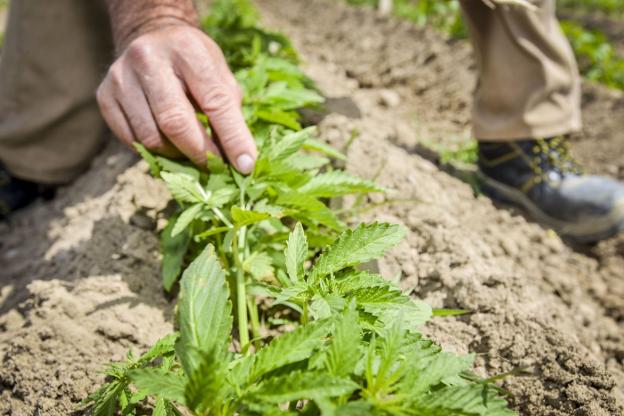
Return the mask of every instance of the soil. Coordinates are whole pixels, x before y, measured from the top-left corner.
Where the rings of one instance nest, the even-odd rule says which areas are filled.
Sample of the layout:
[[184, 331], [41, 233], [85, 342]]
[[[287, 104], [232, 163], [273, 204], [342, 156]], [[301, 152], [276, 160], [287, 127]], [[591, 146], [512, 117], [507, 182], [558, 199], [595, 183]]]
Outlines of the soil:
[[[264, 0], [258, 3], [267, 25], [286, 31], [300, 51], [305, 70], [329, 99], [328, 113], [320, 117], [320, 133], [332, 143], [343, 147], [354, 130], [360, 134], [348, 150], [348, 169], [394, 189], [390, 197], [414, 201], [390, 204], [364, 214], [364, 218], [403, 223], [410, 231], [407, 238], [379, 265], [383, 273], [435, 307], [471, 310], [468, 316], [435, 319], [424, 328], [425, 333], [452, 351], [477, 353], [476, 371], [485, 377], [521, 369], [525, 373], [501, 380], [514, 408], [522, 415], [624, 415], [624, 235], [590, 248], [569, 247], [554, 234], [516, 212], [474, 193], [472, 187], [422, 156], [422, 142], [456, 143], [470, 138], [470, 99], [476, 76], [470, 48], [466, 42], [451, 42], [435, 32], [378, 15], [373, 11], [324, 0]], [[173, 302], [160, 289], [157, 231], [161, 229], [167, 209], [167, 190], [148, 176], [145, 164], [113, 141], [88, 172], [73, 185], [60, 190], [56, 200], [36, 203], [0, 227], [0, 415], [67, 415], [77, 410], [78, 404], [103, 378], [101, 370], [108, 361], [122, 359], [128, 348], [140, 351], [171, 329]], [[584, 86], [585, 131], [574, 140], [574, 150], [591, 170], [624, 179], [624, 96], [594, 85]]]

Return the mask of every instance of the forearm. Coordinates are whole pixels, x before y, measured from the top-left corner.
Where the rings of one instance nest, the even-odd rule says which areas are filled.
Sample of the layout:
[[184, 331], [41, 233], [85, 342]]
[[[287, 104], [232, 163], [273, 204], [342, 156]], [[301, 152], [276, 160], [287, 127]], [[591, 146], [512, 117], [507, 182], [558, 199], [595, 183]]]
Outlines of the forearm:
[[106, 0], [110, 15], [116, 49], [120, 52], [135, 38], [143, 34], [164, 26], [184, 24], [198, 26], [198, 17], [192, 0]]

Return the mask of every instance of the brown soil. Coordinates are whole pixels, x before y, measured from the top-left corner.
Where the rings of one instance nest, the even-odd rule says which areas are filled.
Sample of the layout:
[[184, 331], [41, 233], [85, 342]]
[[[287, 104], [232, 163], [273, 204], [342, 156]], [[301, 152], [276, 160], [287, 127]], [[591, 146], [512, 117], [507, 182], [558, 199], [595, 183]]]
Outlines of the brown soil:
[[[308, 73], [331, 100], [330, 112], [321, 123], [321, 133], [336, 145], [344, 144], [354, 129], [361, 133], [349, 150], [349, 169], [365, 177], [377, 177], [382, 184], [395, 189], [393, 198], [420, 199], [421, 203], [395, 204], [367, 213], [366, 217], [403, 223], [411, 230], [406, 240], [381, 263], [382, 272], [436, 307], [469, 309], [474, 313], [458, 318], [436, 318], [424, 330], [447, 348], [460, 352], [477, 351], [477, 371], [485, 377], [524, 367], [528, 374], [506, 378], [501, 384], [512, 393], [511, 404], [523, 415], [623, 415], [624, 411], [624, 236], [588, 249], [574, 251], [552, 233], [481, 196], [475, 197], [470, 186], [443, 171], [417, 153], [422, 141], [459, 142], [469, 137], [469, 108], [474, 76], [470, 47], [464, 42], [449, 43], [438, 34], [362, 10], [323, 0], [264, 0], [258, 3], [268, 24], [287, 32], [300, 50]], [[167, 190], [146, 175], [146, 167], [118, 145], [112, 144], [81, 180], [62, 191], [54, 201], [37, 203], [0, 228], [0, 415], [66, 415], [75, 410], [79, 401], [104, 377], [99, 372], [108, 361], [121, 359], [128, 348], [140, 350], [171, 329], [172, 302], [164, 296], [159, 286], [157, 229], [161, 228], [167, 201]], [[585, 163], [597, 171], [624, 179], [623, 96], [593, 85], [585, 88], [586, 131], [573, 144]]]

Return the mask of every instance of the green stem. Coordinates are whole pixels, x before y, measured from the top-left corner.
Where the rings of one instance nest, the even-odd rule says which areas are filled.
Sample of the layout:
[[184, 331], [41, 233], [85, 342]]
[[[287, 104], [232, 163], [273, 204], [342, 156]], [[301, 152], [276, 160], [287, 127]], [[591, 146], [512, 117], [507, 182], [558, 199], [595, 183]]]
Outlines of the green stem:
[[257, 305], [254, 296], [248, 296], [247, 303], [250, 318], [252, 334], [255, 341], [254, 344], [257, 349], [261, 347], [260, 342], [261, 335], [260, 334], [260, 327], [258, 311]]
[[219, 220], [220, 220], [227, 226], [231, 228], [232, 226], [233, 228], [233, 224], [228, 220], [220, 209], [215, 207], [216, 208], [212, 208], [212, 210], [215, 214]]
[[303, 324], [304, 325], [308, 323], [309, 319], [309, 314], [308, 303], [306, 300], [303, 305], [303, 311], [301, 319], [301, 324]]
[[246, 293], [246, 285], [241, 258], [239, 253], [238, 234], [233, 238], [232, 247], [233, 254], [236, 270], [236, 284], [237, 304], [238, 324], [239, 338], [241, 349], [245, 348], [249, 343], [249, 336], [248, 319], [246, 301], [247, 296]]

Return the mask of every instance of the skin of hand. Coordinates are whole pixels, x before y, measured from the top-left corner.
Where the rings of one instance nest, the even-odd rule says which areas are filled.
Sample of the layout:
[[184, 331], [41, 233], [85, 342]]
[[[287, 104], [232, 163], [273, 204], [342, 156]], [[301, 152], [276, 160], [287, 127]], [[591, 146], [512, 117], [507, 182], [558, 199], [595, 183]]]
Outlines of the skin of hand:
[[[124, 143], [131, 145], [136, 140], [151, 150], [169, 157], [185, 156], [200, 166], [205, 164], [207, 152], [227, 157], [237, 170], [246, 175], [253, 170], [257, 154], [255, 142], [244, 120], [241, 108], [242, 95], [241, 90], [229, 68], [221, 51], [215, 42], [194, 26], [185, 23], [160, 25], [151, 20], [152, 29], [137, 36], [124, 47], [119, 57], [112, 65], [97, 91], [97, 100], [104, 118], [112, 130]], [[205, 113], [211, 122], [212, 138], [196, 118], [196, 110]]]

